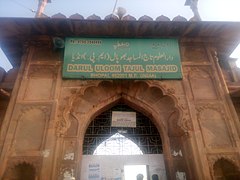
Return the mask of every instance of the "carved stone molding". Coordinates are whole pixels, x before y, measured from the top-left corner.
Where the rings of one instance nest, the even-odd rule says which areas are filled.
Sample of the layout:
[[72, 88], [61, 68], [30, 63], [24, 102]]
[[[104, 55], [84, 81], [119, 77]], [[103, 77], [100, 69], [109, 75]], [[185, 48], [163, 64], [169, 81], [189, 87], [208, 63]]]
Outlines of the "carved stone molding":
[[43, 112], [46, 116], [47, 117], [51, 116], [50, 115], [50, 111], [51, 113], [50, 109], [51, 109], [49, 105], [41, 105], [35, 104], [23, 105], [22, 103], [22, 107], [20, 109], [20, 113], [19, 117], [18, 115], [19, 119], [26, 113], [34, 109], [37, 109]]
[[212, 48], [210, 51], [212, 57], [218, 64], [219, 59], [218, 58], [218, 54], [216, 50], [217, 49]]
[[206, 79], [207, 77], [207, 79], [212, 77], [213, 76], [209, 73], [211, 72], [209, 68], [211, 67], [207, 66], [203, 68], [195, 66], [191, 66], [189, 67], [185, 67], [185, 69], [188, 73], [189, 79], [190, 77], [193, 78], [201, 78]]
[[147, 81], [150, 86], [156, 86], [162, 90], [164, 94], [171, 96], [173, 99], [177, 99], [175, 100], [177, 108], [181, 111], [181, 116], [179, 120], [178, 121], [178, 126], [182, 128], [182, 130], [186, 133], [188, 133], [188, 131], [193, 131], [193, 127], [190, 116], [190, 113], [187, 102], [184, 96], [179, 96], [181, 95], [176, 94], [176, 89], [172, 87], [169, 81], [163, 82], [165, 81], [157, 81], [151, 80], [153, 81]]
[[79, 88], [72, 88], [69, 93], [67, 97], [64, 97], [64, 104], [65, 105], [60, 107], [60, 113], [58, 116], [59, 120], [56, 123], [56, 135], [59, 137], [63, 137], [67, 131], [70, 126], [71, 123], [69, 119], [69, 115], [71, 114], [72, 106], [75, 100], [83, 95], [86, 90], [87, 89], [91, 87], [96, 87], [102, 82], [100, 81], [95, 81], [89, 80], [91, 81], [84, 81], [80, 84], [83, 85]]
[[199, 67], [193, 66], [185, 68], [186, 70], [187, 68], [187, 73], [186, 78], [189, 84], [189, 87], [192, 93], [192, 98], [196, 100], [216, 100], [220, 98], [219, 91], [219, 87], [216, 81], [214, 74], [212, 73], [213, 71], [211, 66], [206, 66], [206, 65], [203, 67]]
[[22, 117], [27, 113], [32, 110], [36, 110], [36, 109], [41, 111], [45, 115], [46, 119], [50, 117], [51, 110], [51, 106], [49, 105], [32, 104], [19, 104], [17, 105], [18, 107], [14, 114], [16, 114], [16, 116], [14, 116], [14, 121], [21, 121]]
[[163, 94], [168, 95], [174, 95], [176, 91], [173, 87], [171, 87], [170, 83], [162, 81], [150, 80], [148, 81], [146, 81], [149, 86], [152, 87], [157, 87], [163, 91]]
[[19, 108], [19, 112], [16, 114], [18, 114], [15, 118], [16, 121], [21, 121], [25, 114], [32, 110], [40, 110], [45, 116], [45, 118], [46, 120], [50, 118], [51, 108], [51, 106], [49, 105], [43, 105], [31, 104], [25, 105], [27, 104], [20, 104], [18, 105], [22, 107]]
[[224, 119], [225, 120], [227, 120], [226, 113], [222, 107], [218, 104], [214, 104], [208, 103], [209, 104], [199, 105], [196, 107], [198, 120], [200, 120], [200, 116], [202, 112], [203, 111], [209, 109], [215, 110], [215, 111], [219, 112]]
[[194, 43], [190, 42], [182, 42], [180, 47], [182, 55], [182, 61], [185, 62], [187, 61], [188, 62], [196, 63], [207, 62], [209, 61], [208, 58], [206, 50], [204, 43], [199, 43], [201, 42], [196, 43], [199, 45], [195, 45]]
[[56, 65], [31, 65], [29, 69], [28, 76], [29, 77], [38, 77], [40, 78], [45, 77], [49, 78], [56, 79], [58, 74], [58, 67], [60, 66]]
[[181, 128], [186, 132], [184, 133], [188, 133], [189, 131], [193, 131], [193, 125], [192, 125], [190, 113], [186, 100], [185, 100], [182, 98], [178, 98], [179, 102], [179, 108], [181, 109], [182, 113], [182, 117], [179, 121], [178, 123]]
[[[33, 110], [38, 110], [43, 113], [44, 119], [45, 122], [49, 121], [50, 117], [51, 110], [51, 106], [49, 105], [42, 105], [26, 104], [28, 105], [24, 104], [18, 104], [18, 106], [20, 106], [14, 118], [14, 121], [17, 121], [18, 125], [24, 120], [24, 116], [29, 112]], [[10, 147], [10, 154], [15, 152], [16, 139], [14, 139], [11, 144]], [[19, 137], [15, 135], [15, 138]]]
[[207, 158], [209, 165], [210, 171], [213, 177], [214, 175], [214, 164], [219, 160], [224, 159], [230, 162], [237, 167], [238, 171], [240, 171], [240, 169], [239, 158], [237, 154], [227, 153], [222, 153], [218, 154], [212, 154], [207, 156]]
[[[64, 136], [64, 135], [70, 126], [70, 122], [69, 115], [76, 113], [72, 113], [74, 105], [73, 105], [77, 100], [82, 101], [81, 99], [89, 89], [92, 95], [92, 96], [96, 96], [96, 100], [94, 99], [92, 106], [95, 107], [96, 103], [98, 104], [107, 101], [109, 102], [109, 98], [113, 98], [119, 95], [119, 96], [131, 98], [136, 98], [142, 101], [147, 101], [143, 103], [146, 103], [150, 105], [148, 106], [152, 106], [150, 101], [142, 99], [141, 97], [146, 97], [145, 90], [141, 89], [136, 88], [137, 83], [142, 84], [142, 88], [147, 88], [150, 97], [153, 95], [149, 91], [155, 90], [160, 92], [156, 96], [156, 101], [158, 101], [160, 97], [168, 97], [174, 102], [175, 106], [180, 112], [180, 116], [178, 124], [185, 132], [192, 131], [192, 125], [190, 120], [189, 111], [186, 101], [179, 98], [175, 96], [175, 89], [166, 83], [159, 83], [159, 81], [130, 81], [122, 83], [121, 81], [98, 81], [94, 84], [90, 83], [89, 84], [78, 89], [76, 88], [72, 89], [68, 94], [68, 97], [63, 97], [65, 106], [60, 108], [63, 109], [60, 111], [61, 115], [59, 115], [59, 119], [56, 123], [56, 130], [57, 136]], [[105, 93], [100, 95], [98, 94], [93, 94], [98, 92], [98, 90], [102, 90], [101, 92]], [[138, 97], [133, 97], [134, 91], [138, 92]], [[106, 87], [110, 92], [103, 91]], [[82, 104], [81, 106], [84, 106], [89, 104]], [[181, 103], [180, 105], [178, 102], [181, 99]], [[109, 93], [113, 93], [110, 97]], [[90, 103], [88, 100], [86, 103]], [[131, 93], [128, 95], [126, 94]], [[87, 98], [82, 98], [85, 99]]]
[[197, 113], [197, 118], [206, 147], [207, 146], [211, 148], [228, 148], [233, 146], [234, 141], [229, 131], [229, 128], [227, 123], [229, 120], [224, 109], [225, 108], [220, 105], [222, 104], [213, 104], [209, 103], [207, 104], [197, 105], [196, 108]]
[[58, 137], [63, 136], [67, 131], [71, 124], [70, 119], [69, 121], [69, 116], [71, 112], [72, 106], [74, 102], [75, 99], [82, 95], [83, 95], [84, 91], [86, 88], [86, 87], [84, 88], [77, 89], [73, 89], [70, 91], [70, 95], [64, 99], [64, 103], [61, 103], [65, 105], [66, 106], [60, 107], [59, 106], [60, 111], [58, 116], [59, 120], [56, 123], [56, 133]]

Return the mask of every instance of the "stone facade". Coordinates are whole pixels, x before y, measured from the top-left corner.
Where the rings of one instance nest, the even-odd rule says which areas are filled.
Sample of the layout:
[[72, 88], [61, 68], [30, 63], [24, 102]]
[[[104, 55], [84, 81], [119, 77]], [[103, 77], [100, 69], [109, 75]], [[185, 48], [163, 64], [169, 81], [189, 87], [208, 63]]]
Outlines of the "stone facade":
[[[76, 179], [80, 179], [80, 174], [84, 134], [90, 123], [97, 115], [108, 109], [121, 100], [129, 106], [141, 112], [150, 118], [156, 126], [162, 138], [164, 158], [168, 179], [176, 179], [176, 172], [186, 172], [187, 179], [200, 180], [214, 179], [216, 175], [214, 168], [217, 161], [223, 159], [229, 162], [240, 172], [240, 123], [227, 89], [216, 55], [215, 49], [208, 40], [200, 41], [192, 39], [183, 38], [179, 41], [183, 75], [183, 80], [73, 80], [61, 79], [62, 62], [61, 52], [53, 49], [48, 39], [29, 44], [26, 49], [11, 98], [5, 118], [2, 124], [0, 147], [0, 179], [10, 179], [15, 177], [18, 165], [24, 165], [35, 174], [35, 179], [64, 179], [63, 175], [65, 171], [73, 172]], [[171, 154], [173, 150], [181, 150], [183, 155], [178, 157]], [[65, 155], [70, 152], [74, 154], [74, 158], [64, 159]]]

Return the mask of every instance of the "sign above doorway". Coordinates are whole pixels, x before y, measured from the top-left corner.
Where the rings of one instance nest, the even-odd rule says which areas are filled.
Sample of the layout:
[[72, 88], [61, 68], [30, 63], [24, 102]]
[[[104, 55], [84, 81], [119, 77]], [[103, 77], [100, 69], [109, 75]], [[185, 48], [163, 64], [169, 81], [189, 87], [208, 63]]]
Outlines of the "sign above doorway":
[[120, 111], [112, 111], [112, 126], [115, 127], [136, 127], [136, 112], [132, 112]]
[[100, 38], [66, 38], [65, 43], [64, 61], [63, 70], [63, 78], [90, 79], [181, 79], [182, 77], [180, 58], [179, 48], [177, 39], [146, 39]]

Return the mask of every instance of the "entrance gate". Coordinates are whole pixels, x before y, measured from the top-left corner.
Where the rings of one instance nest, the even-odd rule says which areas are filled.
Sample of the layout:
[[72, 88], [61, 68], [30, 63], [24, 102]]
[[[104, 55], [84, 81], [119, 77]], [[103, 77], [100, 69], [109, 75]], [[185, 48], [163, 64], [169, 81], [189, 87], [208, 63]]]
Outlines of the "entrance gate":
[[[162, 179], [166, 179], [165, 168], [163, 156], [163, 152], [161, 139], [157, 129], [150, 119], [139, 112], [137, 112], [128, 106], [122, 103], [118, 103], [118, 104], [97, 116], [90, 124], [86, 131], [83, 146], [83, 156], [81, 179], [98, 179], [115, 179], [124, 180], [126, 176], [124, 170], [127, 165], [146, 165], [147, 174], [150, 178], [153, 174], [157, 174]], [[115, 127], [111, 126], [112, 112], [114, 111], [129, 112], [136, 112], [136, 127]], [[138, 155], [140, 150], [145, 155]], [[148, 179], [146, 175], [144, 179]]]
[[[181, 98], [176, 98], [173, 91], [154, 83], [154, 81], [94, 81], [94, 83], [79, 89], [71, 89], [71, 96], [67, 98], [69, 102], [63, 108], [63, 119], [57, 123], [57, 131], [62, 138], [59, 142], [59, 150], [62, 154], [63, 159], [59, 164], [59, 168], [62, 178], [70, 174], [79, 179], [81, 178], [81, 173], [83, 172], [84, 160], [85, 155], [92, 155], [97, 146], [114, 134], [119, 133], [134, 142], [142, 150], [143, 154], [164, 154], [163, 158], [168, 179], [175, 179], [180, 176], [189, 179], [197, 179], [192, 175], [196, 174], [192, 151], [191, 140], [188, 135], [191, 130], [191, 125], [185, 116], [188, 113], [186, 108], [183, 110], [179, 105], [177, 100]], [[109, 114], [113, 109], [110, 108], [133, 110], [133, 109], [143, 115], [138, 118], [138, 122], [140, 126], [136, 128], [137, 134], [133, 133], [133, 129], [123, 128], [112, 128], [109, 121], [107, 126], [105, 116], [109, 116]], [[101, 116], [100, 121], [93, 121]], [[94, 126], [98, 123], [100, 123], [97, 128]], [[145, 141], [147, 136], [149, 141]], [[153, 134], [155, 136], [148, 137]], [[124, 134], [125, 130], [128, 133]]]

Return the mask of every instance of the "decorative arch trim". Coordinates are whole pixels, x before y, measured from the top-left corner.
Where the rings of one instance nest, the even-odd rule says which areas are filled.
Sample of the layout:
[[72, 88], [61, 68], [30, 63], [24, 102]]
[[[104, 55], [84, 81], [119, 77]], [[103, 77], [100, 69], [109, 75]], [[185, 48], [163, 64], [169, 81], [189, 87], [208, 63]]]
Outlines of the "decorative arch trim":
[[[157, 83], [154, 81], [120, 81], [97, 81], [74, 91], [68, 98], [68, 102], [63, 111], [63, 117], [56, 124], [56, 131], [58, 136], [64, 136], [71, 124], [69, 116], [71, 114], [78, 119], [86, 115], [99, 113], [99, 109], [101, 109], [108, 105], [117, 101], [120, 99], [123, 99], [142, 110], [146, 113], [151, 112], [158, 114], [165, 115], [162, 119], [162, 123], [160, 128], [165, 129], [164, 131], [168, 131], [167, 128], [167, 120], [170, 116], [173, 111], [178, 111], [179, 113], [178, 122], [179, 128], [186, 132], [192, 130], [192, 126], [189, 120], [189, 116], [188, 111], [185, 105], [178, 105], [179, 98], [174, 95], [176, 89], [168, 87], [165, 83]], [[142, 106], [138, 104], [142, 104]], [[149, 109], [150, 111], [146, 110]]]
[[35, 170], [36, 174], [39, 174], [40, 173], [40, 169], [42, 161], [41, 157], [31, 157], [26, 156], [22, 157], [12, 157], [8, 162], [7, 167], [5, 173], [5, 174], [12, 169], [19, 165], [24, 164], [24, 163], [29, 165], [33, 167]]

